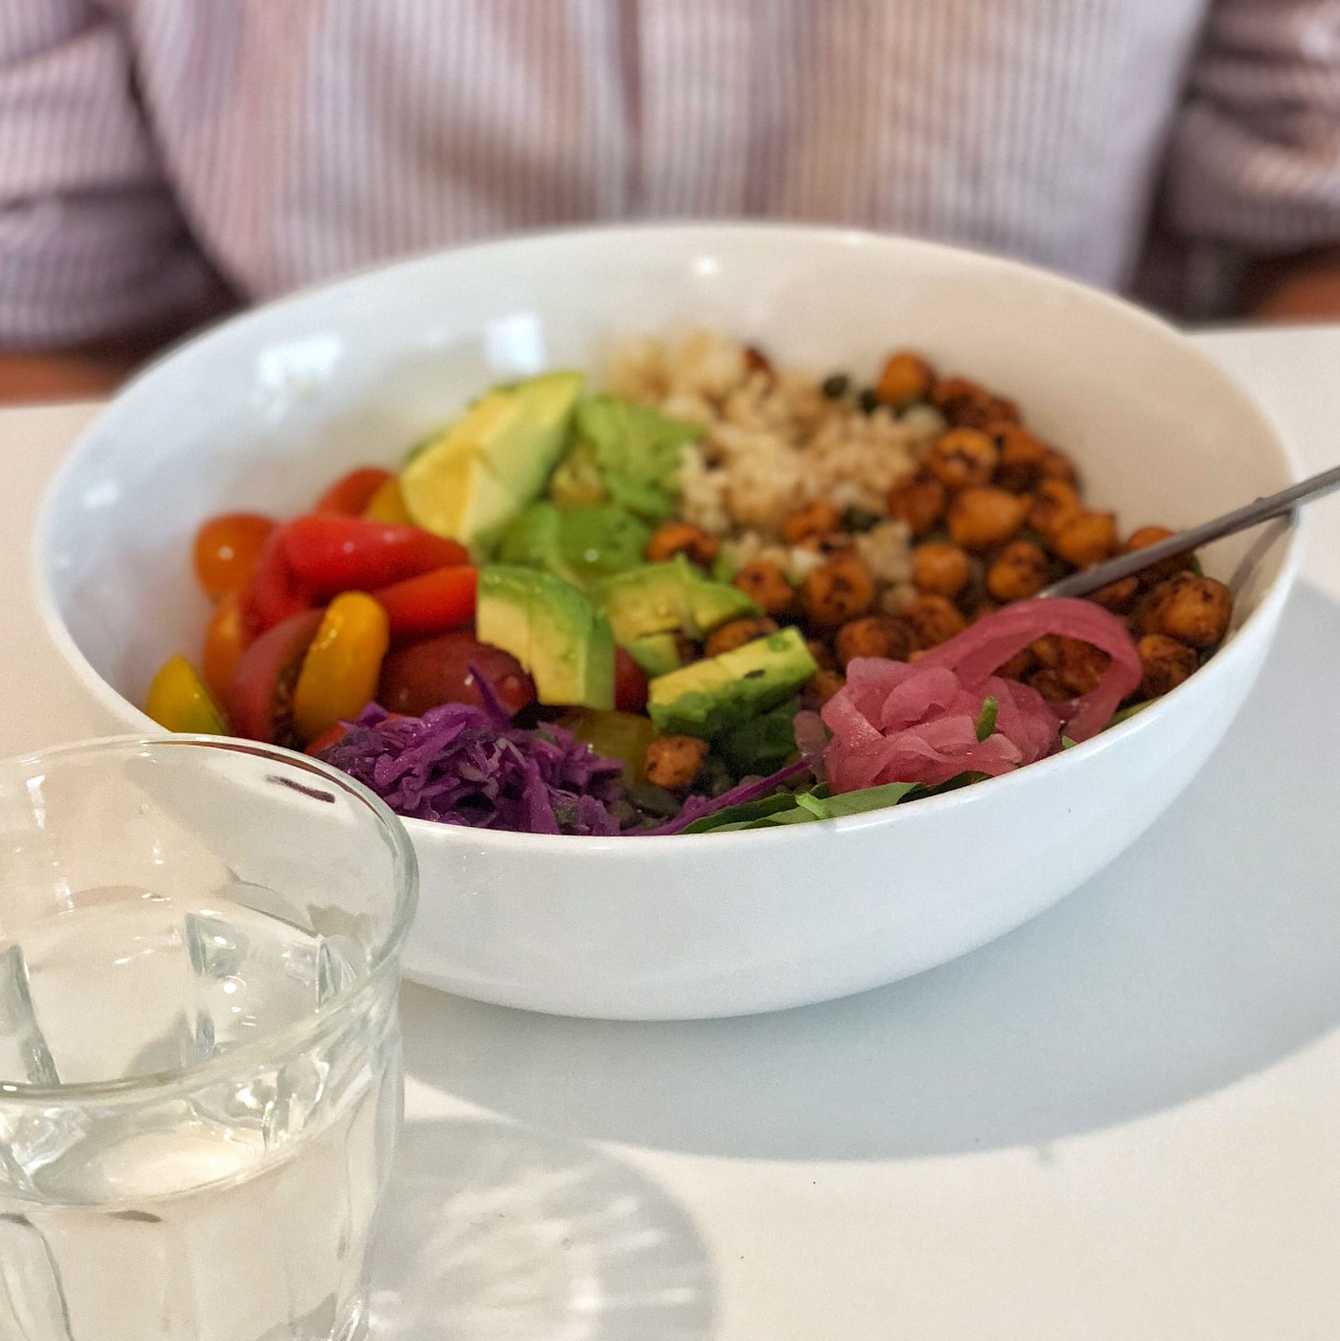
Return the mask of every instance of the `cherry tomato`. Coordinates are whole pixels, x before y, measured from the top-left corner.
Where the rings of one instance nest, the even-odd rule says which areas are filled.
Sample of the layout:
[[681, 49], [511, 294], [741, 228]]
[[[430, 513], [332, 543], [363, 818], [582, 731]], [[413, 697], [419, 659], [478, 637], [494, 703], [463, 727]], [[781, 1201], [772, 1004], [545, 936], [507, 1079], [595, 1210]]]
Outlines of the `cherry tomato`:
[[275, 527], [274, 521], [258, 514], [239, 512], [219, 515], [206, 520], [198, 529], [194, 541], [193, 558], [196, 575], [207, 596], [213, 600], [243, 589], [251, 579], [266, 543]]
[[468, 563], [468, 553], [463, 546], [416, 527], [375, 522], [327, 514], [300, 517], [280, 529], [285, 559], [299, 582], [322, 599], [350, 590], [372, 591], [438, 568]]
[[623, 647], [616, 647], [614, 666], [614, 687], [615, 709], [627, 713], [639, 713], [645, 710], [648, 694], [648, 677]]
[[241, 608], [243, 620], [249, 634], [254, 636], [271, 628], [293, 615], [311, 607], [314, 602], [312, 594], [290, 567], [284, 545], [285, 528], [279, 527], [272, 533], [261, 555], [252, 579], [241, 595]]
[[227, 705], [234, 729], [239, 735], [260, 741], [300, 747], [293, 727], [292, 712], [293, 691], [307, 650], [322, 620], [323, 611], [313, 609], [296, 613], [272, 627], [248, 646], [239, 660], [227, 696]]
[[405, 506], [398, 479], [392, 475], [379, 487], [369, 500], [361, 515], [366, 520], [400, 524], [413, 524], [413, 520]]
[[237, 663], [251, 638], [242, 611], [241, 597], [236, 593], [230, 593], [222, 598], [216, 606], [206, 631], [201, 663], [203, 677], [211, 692], [221, 701], [227, 694]]
[[374, 467], [361, 467], [353, 470], [335, 482], [318, 500], [313, 510], [317, 513], [329, 513], [352, 516], [361, 515], [380, 488], [392, 478], [391, 473], [385, 469]]
[[375, 696], [380, 668], [389, 643], [388, 618], [383, 608], [370, 594], [349, 591], [335, 598], [326, 610], [316, 634], [306, 652], [293, 695], [293, 722], [299, 737], [305, 741], [316, 738], [338, 722], [356, 717]]
[[393, 651], [383, 661], [377, 702], [392, 713], [417, 716], [442, 703], [457, 702], [481, 705], [482, 700], [469, 668], [473, 665], [488, 680], [497, 698], [513, 714], [535, 699], [535, 686], [514, 656], [477, 640], [467, 632], [452, 632]]
[[342, 722], [337, 722], [305, 745], [304, 752], [310, 755], [317, 756], [340, 742], [348, 732], [349, 728]]
[[178, 655], [172, 657], [160, 667], [148, 690], [145, 707], [146, 714], [160, 725], [173, 732], [221, 735], [228, 735], [228, 724], [222, 710], [214, 700], [200, 676], [186, 659]]
[[402, 638], [435, 634], [468, 624], [474, 616], [477, 576], [476, 570], [466, 564], [437, 570], [387, 586], [372, 593], [387, 613], [392, 637]]

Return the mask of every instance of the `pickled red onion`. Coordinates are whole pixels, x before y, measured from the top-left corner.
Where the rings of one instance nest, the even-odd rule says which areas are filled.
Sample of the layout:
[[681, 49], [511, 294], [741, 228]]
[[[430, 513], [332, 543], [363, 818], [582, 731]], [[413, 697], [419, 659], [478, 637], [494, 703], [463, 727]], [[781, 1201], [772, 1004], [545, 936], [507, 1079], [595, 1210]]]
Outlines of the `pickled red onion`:
[[1080, 743], [1106, 727], [1121, 701], [1141, 683], [1142, 669], [1136, 645], [1124, 623], [1093, 602], [1074, 598], [1053, 598], [1016, 602], [983, 618], [962, 633], [928, 652], [916, 663], [918, 669], [946, 668], [955, 671], [966, 684], [977, 684], [1041, 636], [1059, 635], [1088, 643], [1109, 654], [1111, 661], [1095, 690], [1062, 707], [1068, 737]]
[[[848, 664], [846, 685], [822, 708], [822, 721], [833, 734], [822, 759], [829, 784], [836, 794], [893, 781], [938, 785], [966, 772], [998, 775], [1042, 758], [1059, 748], [1062, 725], [1075, 741], [1086, 739], [1106, 725], [1119, 703], [1140, 683], [1141, 668], [1134, 642], [1123, 624], [1102, 608], [1082, 600], [1053, 599], [1018, 603], [988, 616], [912, 664], [876, 658], [855, 658]], [[1036, 690], [993, 673], [1013, 655], [1047, 633], [1076, 638], [1108, 652], [1110, 663], [1094, 691], [1058, 708], [1046, 702]], [[997, 700], [996, 726], [985, 740], [978, 740], [976, 726], [987, 697]]]

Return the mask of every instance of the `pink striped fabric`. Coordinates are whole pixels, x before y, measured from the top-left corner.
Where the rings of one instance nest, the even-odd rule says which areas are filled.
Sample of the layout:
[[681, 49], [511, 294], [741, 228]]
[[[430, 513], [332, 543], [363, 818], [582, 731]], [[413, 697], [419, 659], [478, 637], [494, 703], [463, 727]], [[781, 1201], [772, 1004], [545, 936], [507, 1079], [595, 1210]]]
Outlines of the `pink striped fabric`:
[[1160, 200], [1163, 228], [1191, 244], [1268, 253], [1340, 240], [1340, 0], [375, 0], [0, 0], [0, 345], [42, 348], [199, 318], [231, 294], [256, 299], [388, 256], [523, 227], [638, 217], [771, 217], [836, 221], [937, 237], [1030, 259], [1107, 286], [1130, 283]]

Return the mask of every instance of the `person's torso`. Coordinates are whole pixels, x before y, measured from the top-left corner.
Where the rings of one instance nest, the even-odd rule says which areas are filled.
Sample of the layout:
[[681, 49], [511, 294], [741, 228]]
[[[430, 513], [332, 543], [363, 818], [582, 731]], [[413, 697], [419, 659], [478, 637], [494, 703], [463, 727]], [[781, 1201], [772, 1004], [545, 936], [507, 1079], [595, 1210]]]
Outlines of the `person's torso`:
[[911, 232], [1024, 257], [1106, 285], [1125, 281], [1138, 254], [1170, 121], [1208, 0], [403, 0], [373, 4], [295, 0], [183, 5], [177, 0], [119, 0], [131, 26], [142, 95], [170, 177], [199, 241], [226, 276], [250, 296], [263, 296], [388, 256], [520, 228], [636, 217], [783, 217]]

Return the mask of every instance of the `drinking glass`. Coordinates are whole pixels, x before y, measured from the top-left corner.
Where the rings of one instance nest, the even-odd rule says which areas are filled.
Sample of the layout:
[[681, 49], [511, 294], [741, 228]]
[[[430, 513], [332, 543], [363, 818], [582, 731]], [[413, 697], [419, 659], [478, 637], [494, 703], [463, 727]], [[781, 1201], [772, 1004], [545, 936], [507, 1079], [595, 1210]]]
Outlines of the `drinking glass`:
[[313, 759], [233, 739], [177, 736], [99, 741], [0, 762], [0, 1337], [24, 1341], [349, 1341], [363, 1334], [369, 1246], [401, 1116], [402, 1078], [397, 1004], [399, 951], [415, 905], [418, 868], [398, 818], [361, 785]]

